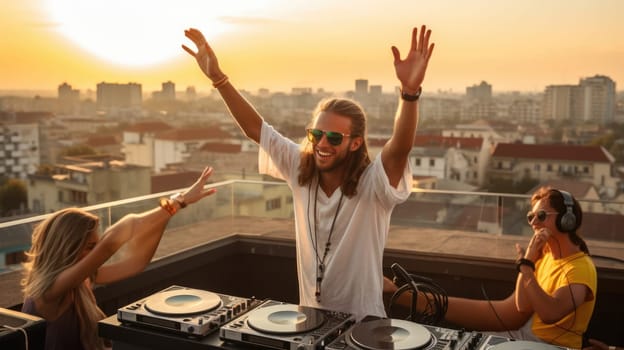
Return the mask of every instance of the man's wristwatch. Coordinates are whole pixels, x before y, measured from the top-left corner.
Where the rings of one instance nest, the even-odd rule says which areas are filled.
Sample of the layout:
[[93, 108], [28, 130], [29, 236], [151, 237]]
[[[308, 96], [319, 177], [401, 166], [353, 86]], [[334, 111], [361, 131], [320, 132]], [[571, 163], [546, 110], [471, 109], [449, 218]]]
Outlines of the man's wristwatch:
[[422, 92], [422, 86], [420, 86], [416, 92], [415, 94], [410, 94], [406, 93], [401, 90], [401, 97], [404, 101], [413, 102], [418, 100]]
[[184, 198], [183, 194], [179, 192], [171, 196], [170, 199], [177, 202], [180, 206], [180, 208], [185, 208], [187, 205]]

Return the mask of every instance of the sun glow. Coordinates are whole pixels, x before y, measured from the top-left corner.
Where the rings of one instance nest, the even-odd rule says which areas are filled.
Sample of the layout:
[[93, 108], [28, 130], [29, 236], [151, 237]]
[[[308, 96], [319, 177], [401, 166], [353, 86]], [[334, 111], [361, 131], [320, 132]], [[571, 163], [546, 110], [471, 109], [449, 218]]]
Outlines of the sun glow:
[[237, 16], [244, 16], [262, 6], [265, 1], [254, 1], [245, 4], [237, 0], [233, 1], [189, 0], [164, 1], [156, 0], [80, 0], [43, 0], [47, 11], [57, 31], [87, 52], [113, 64], [142, 67], [163, 63], [181, 54], [180, 44], [184, 42], [183, 29], [190, 27], [196, 27], [207, 33], [209, 40], [222, 33], [232, 29], [234, 25], [227, 21]]

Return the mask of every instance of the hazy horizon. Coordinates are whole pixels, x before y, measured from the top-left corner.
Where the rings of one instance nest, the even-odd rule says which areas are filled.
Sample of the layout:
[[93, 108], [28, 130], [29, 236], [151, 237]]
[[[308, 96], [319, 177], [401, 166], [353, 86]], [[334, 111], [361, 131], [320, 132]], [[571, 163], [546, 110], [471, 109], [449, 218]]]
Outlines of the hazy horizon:
[[134, 82], [142, 85], [144, 91], [159, 91], [162, 82], [173, 81], [180, 92], [192, 85], [201, 94], [211, 91], [210, 82], [202, 75], [193, 59], [180, 48], [182, 44], [191, 44], [183, 35], [184, 28], [197, 27], [203, 31], [218, 55], [222, 68], [238, 88], [254, 92], [261, 88], [285, 92], [297, 86], [339, 92], [353, 90], [355, 79], [368, 79], [370, 85], [383, 85], [383, 92], [390, 93], [398, 84], [394, 72], [390, 47], [397, 46], [403, 56], [408, 49], [412, 27], [425, 24], [433, 31], [432, 40], [436, 45], [423, 87], [426, 92], [444, 91], [462, 94], [466, 87], [485, 81], [492, 85], [494, 93], [517, 91], [531, 93], [542, 92], [547, 85], [577, 84], [581, 78], [604, 74], [622, 85], [624, 81], [624, 47], [621, 43], [624, 32], [624, 1], [604, 0], [593, 2], [582, 0], [522, 1], [502, 0], [497, 2], [440, 0], [434, 2], [354, 0], [321, 0], [314, 2], [295, 0], [234, 0], [216, 4], [198, 0], [124, 1], [27, 0], [5, 3], [0, 14], [0, 29], [4, 35], [0, 45], [3, 55], [0, 59], [0, 91], [53, 91], [64, 82], [81, 91], [94, 90], [99, 82], [124, 83]]

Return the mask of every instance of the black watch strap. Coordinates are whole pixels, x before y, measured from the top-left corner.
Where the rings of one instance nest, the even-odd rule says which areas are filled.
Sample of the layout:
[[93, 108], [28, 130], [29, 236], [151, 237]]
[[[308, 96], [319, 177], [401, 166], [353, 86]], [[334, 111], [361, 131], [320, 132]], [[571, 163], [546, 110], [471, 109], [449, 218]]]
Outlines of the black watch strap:
[[419, 98], [422, 92], [422, 87], [423, 86], [419, 87], [415, 94], [410, 94], [406, 93], [401, 90], [401, 98], [406, 101], [411, 102], [417, 101]]
[[520, 267], [523, 265], [525, 265], [529, 267], [534, 271], [535, 271], [535, 265], [531, 260], [524, 258], [520, 258], [516, 260], [516, 268], [518, 272], [521, 272]]

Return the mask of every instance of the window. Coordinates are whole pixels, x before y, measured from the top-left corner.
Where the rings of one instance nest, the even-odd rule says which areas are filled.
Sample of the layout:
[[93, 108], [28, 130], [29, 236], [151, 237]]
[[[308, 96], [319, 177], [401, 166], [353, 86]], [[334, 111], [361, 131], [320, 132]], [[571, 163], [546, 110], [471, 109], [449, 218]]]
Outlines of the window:
[[87, 204], [87, 194], [86, 192], [76, 191], [70, 191], [70, 200], [72, 203]]
[[415, 160], [415, 164], [416, 166], [420, 166], [421, 164], [421, 160], [420, 158], [416, 158]]
[[278, 197], [278, 198], [271, 199], [267, 201], [266, 200], [265, 207], [267, 211], [278, 209], [281, 208], [281, 198]]
[[19, 264], [26, 261], [26, 256], [24, 252], [22, 251], [17, 251], [19, 252], [15, 252], [7, 253], [5, 256], [5, 265], [12, 265]]
[[552, 172], [553, 168], [552, 164], [547, 164], [547, 172]]
[[435, 159], [430, 159], [429, 161], [429, 165], [430, 167], [434, 167], [435, 165]]
[[39, 199], [34, 199], [32, 203], [32, 208], [35, 213], [42, 212], [42, 207], [41, 203]]

